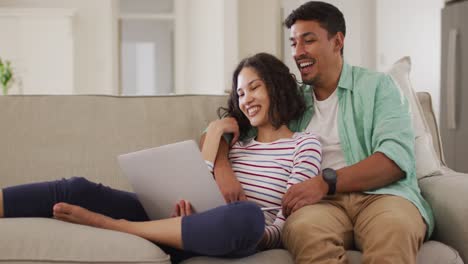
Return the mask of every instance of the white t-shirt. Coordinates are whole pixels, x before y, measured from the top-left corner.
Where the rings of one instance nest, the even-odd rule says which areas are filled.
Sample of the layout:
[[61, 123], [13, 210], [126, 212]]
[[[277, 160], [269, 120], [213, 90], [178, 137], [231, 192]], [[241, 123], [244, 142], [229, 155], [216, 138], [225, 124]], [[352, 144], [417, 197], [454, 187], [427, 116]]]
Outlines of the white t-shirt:
[[315, 112], [306, 130], [307, 131], [315, 133], [318, 137], [322, 145], [322, 162], [321, 169], [330, 168], [337, 170], [346, 166], [345, 158], [341, 146], [338, 131], [338, 113], [339, 105], [338, 103], [337, 88], [328, 98], [322, 101], [318, 101], [313, 91], [314, 103], [314, 108]]

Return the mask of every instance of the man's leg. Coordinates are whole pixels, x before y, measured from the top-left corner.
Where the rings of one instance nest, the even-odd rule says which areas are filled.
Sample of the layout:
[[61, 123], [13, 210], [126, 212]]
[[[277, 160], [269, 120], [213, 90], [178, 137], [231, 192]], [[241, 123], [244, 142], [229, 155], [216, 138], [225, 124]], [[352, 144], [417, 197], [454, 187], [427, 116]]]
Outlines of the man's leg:
[[416, 256], [418, 251], [424, 240], [426, 229], [425, 223], [417, 208], [409, 201], [401, 197], [390, 195], [376, 195], [354, 194], [354, 204], [360, 207], [356, 210], [355, 225], [355, 241], [356, 245], [363, 253], [363, 264], [368, 264], [373, 263], [384, 264], [388, 263], [395, 264], [409, 264], [416, 263]]
[[[283, 243], [293, 256], [296, 263], [300, 264], [311, 263], [317, 264], [334, 263], [347, 263], [346, 250], [352, 247], [353, 230], [351, 222], [344, 209], [335, 202], [327, 201], [323, 201], [317, 204], [304, 207], [289, 216], [283, 228]], [[341, 195], [336, 199], [341, 200], [347, 195]]]

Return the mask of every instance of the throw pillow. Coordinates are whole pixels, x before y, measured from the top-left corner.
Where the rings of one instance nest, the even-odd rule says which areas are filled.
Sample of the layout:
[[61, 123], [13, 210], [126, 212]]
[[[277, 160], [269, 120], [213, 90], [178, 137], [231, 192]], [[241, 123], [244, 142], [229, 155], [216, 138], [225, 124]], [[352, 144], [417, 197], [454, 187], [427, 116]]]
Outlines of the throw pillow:
[[415, 133], [415, 147], [416, 169], [417, 179], [436, 174], [441, 172], [441, 166], [440, 161], [433, 146], [433, 140], [427, 123], [424, 118], [422, 108], [413, 89], [409, 76], [411, 69], [411, 61], [410, 57], [403, 57], [394, 64], [388, 72], [388, 73], [393, 79], [401, 91], [406, 97], [409, 102], [410, 107], [410, 111], [412, 115], [412, 121]]

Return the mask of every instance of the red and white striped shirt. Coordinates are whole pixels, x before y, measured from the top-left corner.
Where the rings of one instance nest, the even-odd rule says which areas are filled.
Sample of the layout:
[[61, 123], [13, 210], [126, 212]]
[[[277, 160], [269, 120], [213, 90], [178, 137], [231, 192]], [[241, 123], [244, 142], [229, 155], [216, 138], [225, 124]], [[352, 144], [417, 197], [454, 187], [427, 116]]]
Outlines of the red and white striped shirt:
[[[321, 146], [319, 141], [314, 134], [306, 133], [295, 133], [292, 138], [287, 138], [268, 143], [264, 143], [258, 142], [252, 139], [247, 143], [242, 143], [238, 142], [230, 149], [229, 156], [230, 161], [235, 174], [242, 186], [249, 201], [253, 201], [261, 207], [281, 206], [282, 197], [290, 186], [314, 177], [319, 174], [320, 170], [321, 156]], [[281, 232], [285, 219], [281, 210], [273, 210], [269, 211], [265, 211], [266, 228], [265, 232], [267, 237], [265, 248], [278, 248], [281, 244]], [[213, 172], [212, 166], [209, 166], [211, 171]]]

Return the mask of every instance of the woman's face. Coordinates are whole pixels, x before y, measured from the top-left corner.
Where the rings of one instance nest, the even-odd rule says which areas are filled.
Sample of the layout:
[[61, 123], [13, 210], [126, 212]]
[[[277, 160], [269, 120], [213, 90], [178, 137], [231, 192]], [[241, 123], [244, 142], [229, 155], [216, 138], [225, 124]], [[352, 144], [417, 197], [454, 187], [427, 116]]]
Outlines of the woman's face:
[[270, 101], [265, 83], [259, 76], [256, 71], [256, 70], [250, 67], [244, 67], [240, 72], [237, 78], [237, 94], [239, 98], [239, 106], [244, 115], [249, 119], [251, 125], [258, 128], [267, 125], [267, 126], [271, 125], [268, 114], [270, 105]]

